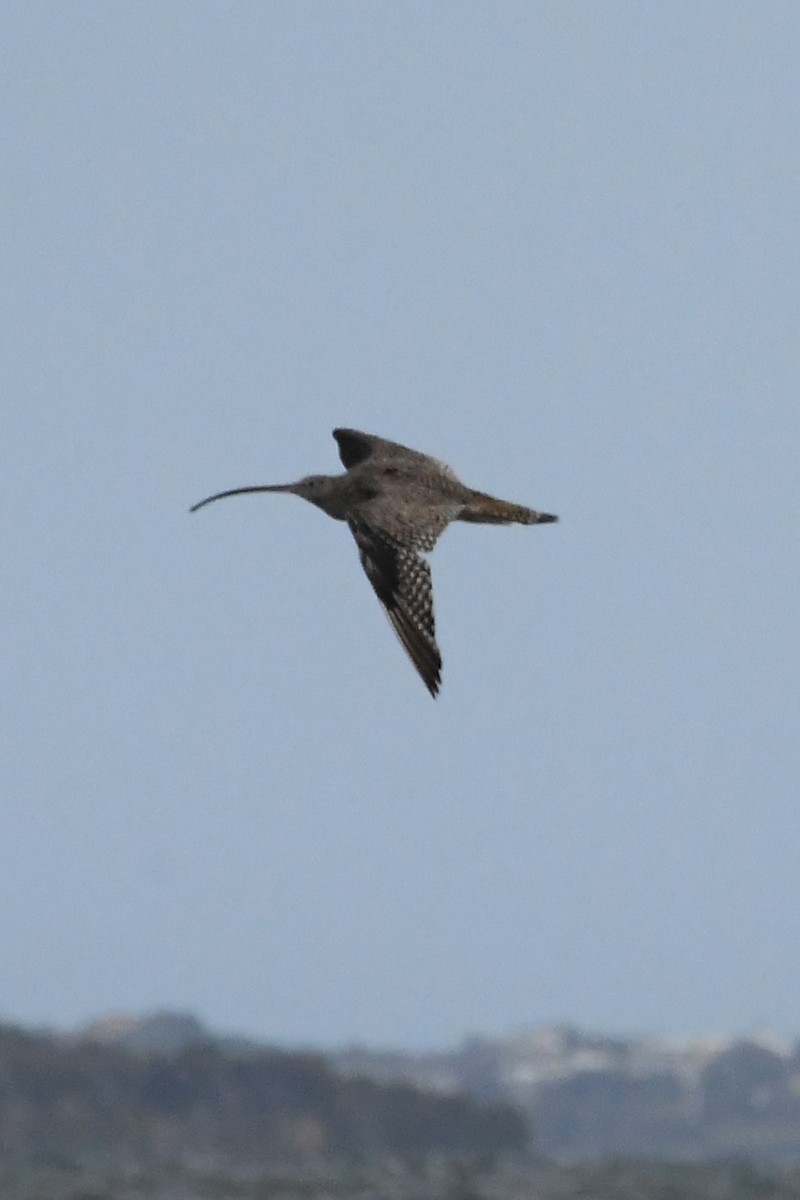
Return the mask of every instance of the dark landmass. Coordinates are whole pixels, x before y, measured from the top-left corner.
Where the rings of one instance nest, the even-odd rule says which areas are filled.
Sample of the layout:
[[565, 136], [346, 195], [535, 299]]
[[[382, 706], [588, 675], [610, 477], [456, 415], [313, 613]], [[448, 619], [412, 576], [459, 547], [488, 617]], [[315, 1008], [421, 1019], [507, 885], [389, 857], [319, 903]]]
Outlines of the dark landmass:
[[[323, 1057], [339, 1078], [370, 1079], [386, 1085], [406, 1084], [444, 1097], [468, 1094], [480, 1102], [514, 1104], [532, 1128], [538, 1153], [569, 1162], [631, 1157], [688, 1161], [745, 1158], [778, 1166], [800, 1163], [800, 1047], [787, 1045], [772, 1037], [671, 1039], [608, 1037], [557, 1025], [503, 1038], [473, 1038], [450, 1050], [415, 1054], [355, 1047], [329, 1052]], [[232, 1056], [261, 1052], [264, 1048], [240, 1038], [213, 1037], [194, 1016], [162, 1012], [148, 1017], [108, 1019], [93, 1023], [82, 1036], [144, 1052], [170, 1052], [209, 1042]]]
[[0, 1026], [0, 1153], [6, 1162], [46, 1160], [101, 1167], [132, 1164], [138, 1167], [199, 1164], [223, 1170], [284, 1160], [363, 1155], [481, 1154], [524, 1149], [530, 1137], [524, 1117], [509, 1105], [486, 1104], [466, 1095], [439, 1095], [404, 1084], [381, 1084], [369, 1079], [343, 1079], [320, 1056], [263, 1049], [234, 1054], [209, 1043], [195, 1042], [169, 1053], [131, 1050], [101, 1041], [34, 1034]]
[[548, 1030], [508, 1039], [473, 1039], [452, 1051], [417, 1055], [352, 1048], [329, 1054], [276, 1050], [242, 1038], [213, 1036], [191, 1015], [163, 1013], [150, 1017], [105, 1019], [76, 1034], [53, 1034], [0, 1026], [0, 1200], [574, 1200], [800, 1200], [800, 1058], [797, 1051], [755, 1039], [675, 1044], [588, 1036], [569, 1029]]

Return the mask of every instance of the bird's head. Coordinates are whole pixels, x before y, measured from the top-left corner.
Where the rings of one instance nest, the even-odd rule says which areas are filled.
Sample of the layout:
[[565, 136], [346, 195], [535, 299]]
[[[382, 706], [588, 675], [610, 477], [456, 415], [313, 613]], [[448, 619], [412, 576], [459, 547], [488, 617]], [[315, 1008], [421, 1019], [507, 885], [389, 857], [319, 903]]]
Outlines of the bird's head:
[[307, 500], [335, 519], [344, 519], [347, 511], [347, 494], [339, 485], [344, 476], [311, 475], [303, 478], [296, 483], [287, 486], [286, 490]]
[[330, 477], [323, 475], [309, 475], [290, 485], [285, 485], [285, 490], [301, 497], [318, 505], [330, 492]]

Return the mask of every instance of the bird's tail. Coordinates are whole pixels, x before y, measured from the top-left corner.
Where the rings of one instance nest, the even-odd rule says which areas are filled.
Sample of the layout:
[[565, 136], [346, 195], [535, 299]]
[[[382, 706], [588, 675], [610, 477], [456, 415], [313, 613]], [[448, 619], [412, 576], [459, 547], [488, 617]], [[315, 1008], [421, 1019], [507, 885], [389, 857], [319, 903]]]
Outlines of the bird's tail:
[[528, 524], [549, 523], [557, 521], [558, 517], [552, 514], [542, 512], [508, 502], [478, 491], [472, 491], [460, 515], [460, 520], [476, 523], [503, 524], [512, 523]]

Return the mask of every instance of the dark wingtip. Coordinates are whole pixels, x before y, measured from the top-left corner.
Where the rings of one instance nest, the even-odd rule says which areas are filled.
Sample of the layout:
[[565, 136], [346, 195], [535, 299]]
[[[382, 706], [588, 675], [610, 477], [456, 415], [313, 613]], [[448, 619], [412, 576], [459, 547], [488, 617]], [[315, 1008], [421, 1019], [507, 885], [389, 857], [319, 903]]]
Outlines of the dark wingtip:
[[412, 660], [432, 698], [436, 699], [441, 686], [441, 675], [442, 663], [441, 658], [437, 651], [432, 662], [427, 662]]
[[558, 515], [551, 514], [547, 513], [540, 513], [539, 516], [538, 523], [555, 523], [559, 521]]
[[338, 427], [333, 430], [333, 435], [339, 447], [339, 456], [345, 468], [349, 469], [370, 457], [373, 452], [376, 439], [371, 436], [349, 428]]
[[414, 664], [426, 688], [433, 699], [437, 698], [441, 685], [441, 664], [432, 670], [414, 661]]

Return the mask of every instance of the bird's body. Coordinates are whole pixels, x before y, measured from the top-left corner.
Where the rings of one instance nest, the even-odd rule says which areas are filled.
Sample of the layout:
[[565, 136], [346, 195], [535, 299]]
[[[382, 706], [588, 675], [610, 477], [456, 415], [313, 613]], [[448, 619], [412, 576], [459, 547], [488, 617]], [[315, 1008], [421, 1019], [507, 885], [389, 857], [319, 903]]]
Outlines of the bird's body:
[[434, 458], [385, 439], [347, 429], [333, 430], [346, 473], [335, 476], [311, 475], [293, 484], [248, 486], [215, 494], [193, 506], [191, 512], [221, 497], [250, 492], [288, 492], [305, 498], [335, 519], [347, 521], [357, 543], [362, 566], [403, 645], [429, 691], [435, 696], [440, 686], [441, 657], [436, 643], [430, 568], [423, 555], [433, 549], [440, 534], [454, 520], [499, 524], [536, 524], [556, 521], [558, 517], [504, 501], [465, 486], [448, 466]]

